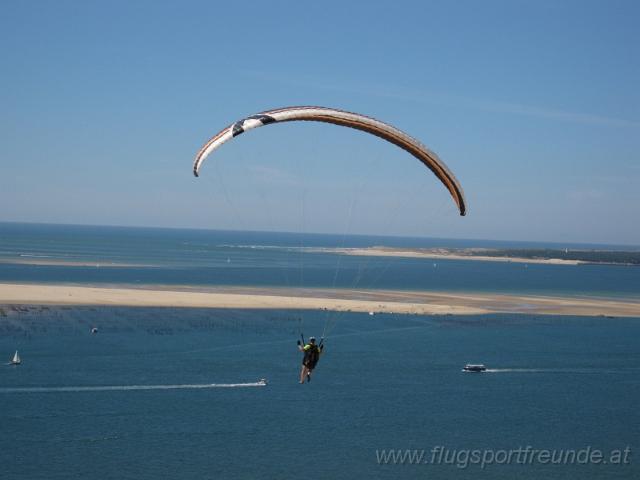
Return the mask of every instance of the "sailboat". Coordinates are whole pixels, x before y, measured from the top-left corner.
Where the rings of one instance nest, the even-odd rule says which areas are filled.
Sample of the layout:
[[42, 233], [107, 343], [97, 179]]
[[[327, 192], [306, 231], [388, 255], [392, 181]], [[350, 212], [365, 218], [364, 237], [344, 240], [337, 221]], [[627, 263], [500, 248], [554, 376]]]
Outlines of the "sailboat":
[[16, 351], [11, 361], [10, 360], [10, 365], [19, 365], [21, 364], [21, 360], [17, 350]]

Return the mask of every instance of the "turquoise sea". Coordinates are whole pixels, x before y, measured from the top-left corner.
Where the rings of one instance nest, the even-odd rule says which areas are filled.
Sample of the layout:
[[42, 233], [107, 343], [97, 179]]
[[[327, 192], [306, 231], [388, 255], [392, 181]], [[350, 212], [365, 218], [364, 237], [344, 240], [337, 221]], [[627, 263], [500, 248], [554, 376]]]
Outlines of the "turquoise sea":
[[[302, 329], [307, 336], [321, 332], [330, 313], [324, 312], [0, 305], [0, 352], [8, 360], [17, 348], [24, 364], [0, 367], [0, 462], [3, 479], [144, 479], [295, 478], [305, 474], [320, 478], [639, 478], [640, 418], [640, 319], [540, 316], [526, 315], [438, 316], [342, 314], [331, 317], [335, 325], [311, 384], [297, 385], [300, 358], [295, 345]], [[508, 292], [639, 298], [640, 270], [632, 267], [523, 265], [485, 262], [430, 261], [339, 256], [316, 249], [346, 246], [390, 245], [405, 246], [504, 246], [508, 244], [437, 240], [225, 232], [0, 224], [0, 282], [123, 285], [241, 286], [287, 286]], [[527, 449], [581, 453], [574, 462], [508, 462], [499, 453]], [[391, 449], [425, 455], [412, 464], [382, 460]], [[468, 362], [484, 362], [492, 370], [484, 374], [461, 373], [461, 367]], [[465, 451], [495, 456], [491, 464], [464, 463]], [[580, 460], [598, 450], [606, 463]], [[433, 463], [432, 452], [445, 451], [438, 465]], [[254, 386], [261, 377], [268, 379], [268, 386]], [[612, 451], [627, 456], [616, 461]]]

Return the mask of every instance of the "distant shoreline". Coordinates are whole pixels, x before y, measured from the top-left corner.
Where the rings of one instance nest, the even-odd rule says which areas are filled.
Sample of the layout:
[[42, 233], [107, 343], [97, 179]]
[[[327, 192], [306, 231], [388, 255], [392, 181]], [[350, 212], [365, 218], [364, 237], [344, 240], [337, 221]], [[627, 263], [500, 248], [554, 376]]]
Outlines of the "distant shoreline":
[[640, 317], [640, 300], [584, 297], [558, 297], [534, 295], [472, 293], [323, 289], [257, 288], [232, 287], [197, 289], [186, 287], [168, 287], [150, 286], [138, 288], [40, 284], [0, 283], [0, 305], [89, 305], [114, 306], [215, 308], [242, 309], [319, 310], [434, 315], [472, 315], [496, 313], [629, 317]]
[[[564, 252], [565, 256], [574, 258], [559, 258], [563, 254], [562, 250], [514, 249], [460, 248], [402, 248], [378, 246], [376, 247], [350, 248], [328, 248], [323, 251], [345, 255], [364, 256], [415, 258], [438, 260], [461, 260], [535, 264], [562, 265], [581, 265], [586, 264], [632, 266], [640, 264], [640, 252], [630, 251], [579, 251], [573, 250]], [[516, 253], [521, 251], [525, 256]]]
[[549, 259], [541, 259], [517, 257], [497, 257], [482, 255], [466, 255], [447, 249], [405, 249], [382, 247], [373, 247], [369, 248], [349, 248], [337, 249], [334, 251], [345, 255], [364, 256], [389, 257], [418, 258], [438, 260], [488, 261], [501, 262], [564, 265], [578, 265], [586, 262], [575, 260]]
[[[518, 256], [511, 253], [521, 250], [503, 249], [471, 248], [403, 248], [379, 246], [377, 247], [342, 247], [338, 248], [330, 247], [306, 247], [306, 254], [320, 254], [325, 253], [339, 255], [398, 258], [410, 258], [430, 260], [449, 260], [533, 264], [560, 265], [604, 265], [627, 266], [640, 266], [640, 252], [628, 251], [611, 252], [583, 251], [583, 255], [621, 256], [625, 255], [631, 258], [631, 262], [557, 258], [552, 257], [535, 256], [538, 250], [528, 250], [529, 256]], [[71, 260], [56, 258], [38, 257], [30, 258], [0, 258], [0, 264], [43, 266], [89, 267], [102, 268], [160, 268], [161, 264], [123, 262], [107, 260], [100, 261], [78, 260]], [[580, 254], [573, 250], [572, 255]]]

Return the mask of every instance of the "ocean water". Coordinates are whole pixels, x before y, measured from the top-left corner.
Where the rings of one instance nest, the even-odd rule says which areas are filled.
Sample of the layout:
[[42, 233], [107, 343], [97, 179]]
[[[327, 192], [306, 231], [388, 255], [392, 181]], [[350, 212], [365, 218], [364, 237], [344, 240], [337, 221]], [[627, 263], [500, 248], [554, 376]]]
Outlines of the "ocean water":
[[[640, 268], [630, 266], [590, 265], [570, 266], [493, 262], [348, 256], [325, 252], [319, 249], [341, 247], [363, 247], [381, 245], [404, 247], [559, 247], [558, 245], [526, 243], [307, 234], [95, 227], [17, 224], [0, 223], [0, 282], [157, 285], [175, 285], [199, 287], [226, 286], [344, 288], [522, 293], [553, 295], [577, 295], [640, 298]], [[591, 245], [595, 248], [615, 248]], [[586, 246], [566, 245], [572, 248]]]
[[[341, 314], [311, 383], [297, 384], [300, 360], [295, 343], [300, 331], [299, 314], [287, 311], [223, 311], [195, 309], [24, 307], [3, 307], [0, 317], [0, 350], [8, 357], [19, 347], [24, 362], [20, 367], [0, 367], [0, 462], [3, 479], [140, 479], [295, 478], [311, 470], [315, 478], [576, 478], [589, 479], [638, 478], [640, 375], [639, 319], [617, 319], [496, 315], [478, 317]], [[607, 455], [613, 450], [631, 449], [627, 464], [491, 465], [423, 464], [409, 465], [379, 464], [375, 451], [392, 449], [511, 450], [529, 446], [536, 449], [600, 450]], [[306, 312], [302, 325], [307, 335], [321, 331], [326, 312]], [[483, 374], [462, 373], [461, 368], [466, 362], [484, 362], [493, 371]], [[249, 384], [267, 377], [267, 387], [203, 388], [211, 384]], [[89, 333], [92, 326], [100, 328], [97, 334]]]
[[[315, 478], [582, 478], [587, 479], [640, 478], [638, 454], [640, 433], [640, 319], [516, 315], [428, 316], [289, 311], [0, 305], [0, 357], [8, 361], [16, 348], [24, 361], [19, 367], [0, 364], [0, 479], [145, 479], [294, 478], [311, 473]], [[435, 239], [412, 239], [119, 228], [0, 224], [0, 282], [15, 282], [137, 285], [318, 287], [502, 292], [639, 298], [640, 270], [633, 267], [528, 265], [491, 262], [432, 261], [341, 256], [316, 250], [344, 246], [523, 246], [516, 244]], [[510, 464], [464, 465], [464, 452], [477, 450], [486, 455], [527, 447], [559, 452], [627, 450], [627, 463]], [[297, 384], [301, 358], [295, 344], [301, 333], [318, 336], [328, 324], [334, 326], [311, 384]], [[390, 450], [426, 452], [417, 464], [384, 463], [379, 455]], [[483, 374], [461, 373], [464, 363], [485, 363], [491, 371]], [[448, 452], [438, 465], [430, 461], [433, 449]], [[269, 380], [266, 386], [255, 385], [261, 377]]]

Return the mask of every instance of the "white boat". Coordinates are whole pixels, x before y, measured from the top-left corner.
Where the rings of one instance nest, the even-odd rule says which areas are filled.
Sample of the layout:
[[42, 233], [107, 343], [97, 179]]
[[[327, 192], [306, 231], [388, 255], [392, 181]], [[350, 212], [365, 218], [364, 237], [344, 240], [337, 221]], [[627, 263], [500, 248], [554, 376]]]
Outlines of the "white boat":
[[21, 360], [17, 350], [16, 351], [11, 361], [10, 360], [10, 365], [19, 365], [21, 364]]
[[468, 364], [463, 367], [463, 371], [468, 372], [484, 372], [488, 369], [485, 365], [481, 364]]

